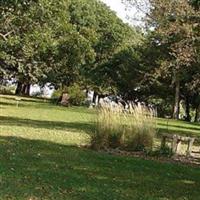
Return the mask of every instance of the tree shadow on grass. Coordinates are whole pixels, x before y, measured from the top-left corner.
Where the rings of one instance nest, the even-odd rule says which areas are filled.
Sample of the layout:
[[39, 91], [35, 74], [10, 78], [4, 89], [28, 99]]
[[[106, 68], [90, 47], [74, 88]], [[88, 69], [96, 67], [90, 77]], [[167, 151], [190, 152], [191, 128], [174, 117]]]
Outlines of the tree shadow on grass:
[[0, 107], [1, 105], [6, 106], [16, 106], [16, 103], [6, 102], [1, 102], [0, 100]]
[[[180, 134], [188, 136], [195, 136], [200, 137], [200, 125], [199, 127], [195, 126], [197, 127], [187, 127], [179, 125], [170, 124], [166, 125], [163, 123], [158, 123], [156, 124], [161, 126], [163, 127], [159, 127], [159, 133], [166, 133], [168, 132], [174, 134]], [[198, 131], [199, 131], [199, 133], [195, 132]]]
[[[175, 129], [161, 128], [159, 127], [158, 131], [158, 135], [157, 136], [159, 137], [163, 134], [169, 134], [167, 133], [172, 134], [176, 134], [184, 136], [197, 137], [198, 137], [198, 133], [190, 132], [192, 131], [180, 130]], [[172, 126], [171, 128], [173, 128]]]
[[14, 117], [0, 116], [0, 125], [7, 126], [19, 126], [37, 128], [51, 129], [62, 130], [67, 130], [72, 129], [80, 131], [84, 131], [89, 134], [94, 130], [94, 124], [90, 123], [80, 122], [69, 122], [55, 121], [51, 121], [37, 120], [29, 119]]
[[157, 124], [162, 126], [166, 126], [167, 129], [167, 127], [171, 128], [169, 127], [179, 128], [193, 130], [199, 130], [200, 132], [200, 124], [195, 124], [192, 123], [188, 124], [192, 126], [187, 127], [189, 126], [180, 125], [182, 124], [178, 125], [172, 124], [168, 123], [170, 124], [158, 122]]
[[[80, 113], [91, 114], [91, 115], [96, 113], [96, 110], [94, 109], [90, 109], [86, 107], [78, 107], [74, 106], [66, 107], [53, 103], [48, 99], [40, 99], [40, 98], [35, 100], [30, 97], [30, 99], [23, 99], [23, 98], [18, 102], [18, 106], [19, 110], [22, 106], [22, 108], [27, 107], [47, 109], [51, 109], [51, 108], [65, 111], [66, 110], [72, 112], [76, 112]], [[15, 106], [15, 108], [17, 104], [16, 97], [16, 96], [11, 97], [1, 96], [0, 98], [4, 99], [4, 102], [0, 100], [0, 105], [7, 106]], [[5, 103], [5, 99], [6, 100], [9, 100], [9, 102], [7, 101]]]
[[36, 103], [41, 103], [45, 101], [46, 102], [50, 102], [50, 100], [46, 98], [38, 97], [33, 97], [23, 96], [9, 95], [9, 98], [8, 95], [1, 95], [0, 98], [7, 100], [11, 100], [16, 101], [16, 98], [20, 99], [20, 101]]
[[157, 200], [163, 198], [175, 200], [176, 199], [198, 199], [200, 194], [199, 188], [200, 184], [199, 178], [200, 172], [198, 168], [188, 168], [184, 166], [166, 164], [138, 159], [113, 156], [98, 153], [90, 150], [57, 144], [50, 142], [31, 140], [14, 137], [0, 137], [0, 192], [0, 199], [18, 199], [22, 200], [33, 199], [54, 199], [58, 200], [62, 199], [79, 200], [97, 200], [118, 199], [123, 200], [153, 199]]
[[49, 109], [53, 107], [56, 107], [56, 105], [51, 104], [47, 102], [46, 103], [44, 102], [35, 101], [33, 100], [32, 102], [21, 100], [17, 102], [17, 101], [13, 99], [7, 98], [8, 99], [11, 101], [1, 101], [0, 99], [0, 105], [6, 106], [10, 106], [17, 107], [20, 109], [21, 108], [27, 107], [38, 108]]

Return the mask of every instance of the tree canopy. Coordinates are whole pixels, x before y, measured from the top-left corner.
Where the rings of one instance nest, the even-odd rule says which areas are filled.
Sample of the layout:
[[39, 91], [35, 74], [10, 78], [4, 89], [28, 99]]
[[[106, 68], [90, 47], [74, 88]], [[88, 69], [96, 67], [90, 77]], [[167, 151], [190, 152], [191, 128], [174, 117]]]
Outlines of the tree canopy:
[[[141, 90], [145, 88], [145, 95], [149, 100], [151, 95], [167, 99], [174, 94], [174, 110], [173, 117], [177, 119], [179, 118], [180, 105], [180, 101], [184, 100], [186, 107], [186, 119], [190, 121], [190, 106], [194, 106], [197, 111], [200, 104], [199, 98], [200, 64], [199, 66], [200, 30], [200, 20], [199, 1], [190, 1], [184, 0], [178, 1], [168, 0], [170, 1], [158, 0], [141, 1], [144, 3], [135, 0], [127, 0], [130, 6], [135, 6], [141, 11], [146, 13], [145, 24], [146, 22], [146, 35], [147, 41], [146, 46], [143, 50], [143, 55], [145, 55], [146, 59], [143, 57], [140, 61], [145, 67], [144, 76], [142, 81]], [[148, 77], [146, 82], [144, 77]], [[144, 5], [146, 5], [146, 9], [144, 9]], [[150, 56], [146, 55], [150, 52]], [[150, 90], [150, 93], [146, 92]]]
[[137, 37], [138, 33], [132, 28], [125, 24], [104, 4], [95, 0], [90, 1], [88, 0], [51, 0], [13, 1], [1, 1], [0, 5], [1, 17], [0, 23], [1, 27], [0, 36], [0, 49], [1, 71], [1, 76], [9, 78], [14, 77], [18, 83], [17, 93], [29, 93], [29, 85], [34, 83], [43, 84], [49, 82], [58, 87], [70, 85], [74, 82], [93, 78], [95, 75], [94, 70], [101, 67], [106, 62], [118, 51], [123, 47], [125, 42], [131, 42], [129, 37]]

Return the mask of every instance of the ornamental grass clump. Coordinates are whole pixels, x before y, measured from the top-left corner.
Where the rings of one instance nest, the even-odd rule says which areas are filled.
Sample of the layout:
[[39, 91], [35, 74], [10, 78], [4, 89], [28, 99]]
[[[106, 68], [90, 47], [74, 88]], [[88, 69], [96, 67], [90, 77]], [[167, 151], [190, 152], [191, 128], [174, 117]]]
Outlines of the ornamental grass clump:
[[123, 126], [122, 122], [123, 118], [122, 112], [120, 108], [116, 108], [114, 109], [109, 106], [105, 104], [101, 107], [97, 109], [97, 115], [95, 119], [95, 132], [92, 137], [92, 147], [96, 149], [99, 149], [111, 147], [113, 148], [120, 147], [122, 144]]
[[95, 121], [95, 133], [93, 133], [92, 139], [91, 143], [93, 148], [97, 149], [112, 148], [118, 148], [128, 150], [144, 150], [151, 149], [153, 145], [153, 141], [156, 131], [156, 113], [153, 109], [149, 109], [148, 107], [140, 105], [129, 105], [130, 109], [125, 112], [123, 108], [119, 106], [115, 107], [114, 108], [107, 104], [105, 104], [98, 109], [97, 114]]
[[156, 133], [157, 128], [156, 127], [156, 112], [155, 110], [139, 104], [137, 105], [130, 105], [130, 109], [129, 110], [130, 114], [128, 115], [124, 115], [124, 117], [126, 124], [124, 132], [124, 139], [125, 147], [131, 150], [148, 150], [152, 149], [153, 145], [153, 141]]

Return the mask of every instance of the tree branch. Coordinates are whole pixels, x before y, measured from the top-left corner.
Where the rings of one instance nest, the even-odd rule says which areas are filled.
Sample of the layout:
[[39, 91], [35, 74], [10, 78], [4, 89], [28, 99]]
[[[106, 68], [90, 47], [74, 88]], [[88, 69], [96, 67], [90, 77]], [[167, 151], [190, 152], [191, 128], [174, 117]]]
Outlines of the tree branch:
[[7, 40], [7, 36], [8, 36], [14, 32], [13, 30], [5, 34], [0, 33], [0, 35], [6, 42]]

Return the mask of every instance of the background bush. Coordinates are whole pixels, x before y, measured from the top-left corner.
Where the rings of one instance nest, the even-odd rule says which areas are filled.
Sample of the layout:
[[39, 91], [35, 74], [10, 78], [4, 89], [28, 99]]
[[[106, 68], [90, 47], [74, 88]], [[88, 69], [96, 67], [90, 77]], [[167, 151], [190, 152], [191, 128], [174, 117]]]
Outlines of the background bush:
[[16, 93], [15, 92], [16, 87], [15, 86], [7, 85], [1, 85], [0, 88], [0, 94], [12, 95]]
[[54, 91], [51, 98], [52, 98], [52, 102], [57, 103], [58, 103], [60, 99], [61, 101], [61, 97], [63, 93], [68, 93], [69, 97], [69, 101], [70, 105], [72, 105], [79, 106], [84, 104], [86, 99], [86, 95], [84, 91], [82, 89], [78, 84], [75, 84], [69, 87], [66, 87], [62, 89], [58, 89]]
[[75, 84], [67, 88], [67, 93], [69, 94], [70, 100], [69, 98], [70, 104], [77, 106], [83, 105], [84, 104], [86, 99], [86, 95], [84, 91], [82, 89], [78, 84]]
[[59, 99], [61, 96], [63, 91], [61, 90], [63, 89], [56, 89], [58, 90], [54, 90], [51, 97], [52, 102], [55, 102], [56, 103]]

